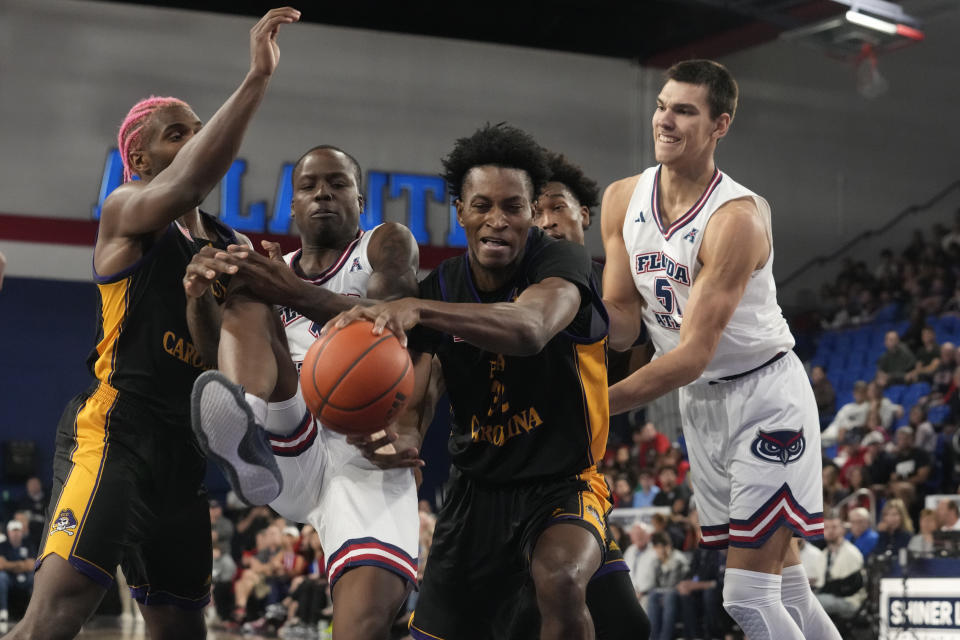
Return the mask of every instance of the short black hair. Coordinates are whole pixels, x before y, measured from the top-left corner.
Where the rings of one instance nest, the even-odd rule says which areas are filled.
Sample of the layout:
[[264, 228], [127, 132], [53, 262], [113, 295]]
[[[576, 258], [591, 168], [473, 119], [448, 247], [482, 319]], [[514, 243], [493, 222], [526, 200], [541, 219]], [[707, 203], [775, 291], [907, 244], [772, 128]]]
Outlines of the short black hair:
[[470, 170], [475, 167], [488, 165], [524, 171], [530, 179], [532, 192], [531, 199], [535, 197], [549, 178], [550, 172], [543, 149], [532, 136], [520, 129], [502, 122], [494, 125], [486, 124], [468, 137], [458, 139], [450, 153], [442, 159], [443, 171], [441, 175], [446, 180], [449, 193], [455, 199], [460, 199], [465, 179]]
[[696, 59], [679, 62], [670, 67], [664, 74], [665, 81], [670, 80], [696, 85], [703, 85], [707, 87], [710, 112], [710, 117], [715, 119], [724, 113], [729, 114], [732, 120], [735, 114], [738, 102], [738, 86], [732, 75], [725, 66], [715, 61], [703, 59]]
[[304, 153], [296, 162], [291, 173], [291, 181], [295, 178], [298, 169], [306, 157], [317, 151], [324, 150], [328, 150], [338, 152], [346, 156], [352, 163], [354, 167], [356, 182], [359, 190], [362, 184], [362, 170], [360, 164], [351, 154], [336, 146], [323, 144], [315, 146]]
[[599, 204], [600, 196], [600, 191], [596, 182], [585, 175], [582, 169], [568, 160], [563, 154], [546, 151], [550, 175], [549, 182], [558, 182], [567, 187], [576, 198], [580, 205], [592, 208]]

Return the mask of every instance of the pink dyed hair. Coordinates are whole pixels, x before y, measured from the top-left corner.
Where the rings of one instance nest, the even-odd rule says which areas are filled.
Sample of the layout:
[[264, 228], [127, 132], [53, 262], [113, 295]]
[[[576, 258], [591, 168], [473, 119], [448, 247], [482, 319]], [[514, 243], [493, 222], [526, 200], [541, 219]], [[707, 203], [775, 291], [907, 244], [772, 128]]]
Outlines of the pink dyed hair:
[[136, 103], [130, 110], [121, 124], [118, 136], [118, 145], [124, 169], [123, 181], [126, 182], [132, 180], [133, 172], [129, 164], [129, 151], [139, 148], [144, 127], [155, 112], [168, 107], [175, 106], [189, 107], [186, 102], [174, 97], [165, 97], [151, 96]]

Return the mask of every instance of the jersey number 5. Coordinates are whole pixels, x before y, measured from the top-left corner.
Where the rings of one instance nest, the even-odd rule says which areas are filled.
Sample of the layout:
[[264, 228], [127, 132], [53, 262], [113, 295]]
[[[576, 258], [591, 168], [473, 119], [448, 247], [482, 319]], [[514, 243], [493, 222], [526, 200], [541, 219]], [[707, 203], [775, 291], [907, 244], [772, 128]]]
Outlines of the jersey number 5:
[[676, 295], [668, 279], [664, 277], [659, 277], [655, 279], [655, 295], [665, 311], [672, 314], [675, 309], [678, 316], [683, 316], [682, 312], [676, 299]]

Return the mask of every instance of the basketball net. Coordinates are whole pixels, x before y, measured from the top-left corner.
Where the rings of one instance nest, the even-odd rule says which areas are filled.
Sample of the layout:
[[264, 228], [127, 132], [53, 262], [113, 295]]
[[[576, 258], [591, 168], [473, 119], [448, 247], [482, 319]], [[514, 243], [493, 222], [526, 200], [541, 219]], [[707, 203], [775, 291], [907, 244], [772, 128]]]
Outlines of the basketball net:
[[873, 99], [885, 94], [889, 87], [887, 80], [879, 73], [876, 53], [870, 43], [864, 43], [854, 62], [856, 78], [856, 87], [859, 94], [867, 99]]

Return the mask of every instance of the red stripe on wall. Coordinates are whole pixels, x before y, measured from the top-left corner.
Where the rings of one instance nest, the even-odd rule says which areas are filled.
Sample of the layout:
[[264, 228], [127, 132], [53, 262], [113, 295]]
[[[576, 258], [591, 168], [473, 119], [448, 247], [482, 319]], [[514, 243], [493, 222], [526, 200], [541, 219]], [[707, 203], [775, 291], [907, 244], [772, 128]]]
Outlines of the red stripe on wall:
[[[92, 247], [95, 243], [98, 223], [94, 220], [85, 220], [4, 214], [0, 214], [0, 239], [4, 240]], [[432, 269], [445, 259], [462, 254], [465, 248], [420, 245], [420, 263], [422, 268]], [[299, 238], [295, 236], [270, 234], [247, 233], [256, 248], [261, 249], [260, 240], [266, 240], [279, 243], [285, 253], [292, 251], [299, 247]]]

